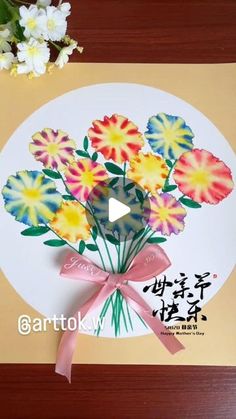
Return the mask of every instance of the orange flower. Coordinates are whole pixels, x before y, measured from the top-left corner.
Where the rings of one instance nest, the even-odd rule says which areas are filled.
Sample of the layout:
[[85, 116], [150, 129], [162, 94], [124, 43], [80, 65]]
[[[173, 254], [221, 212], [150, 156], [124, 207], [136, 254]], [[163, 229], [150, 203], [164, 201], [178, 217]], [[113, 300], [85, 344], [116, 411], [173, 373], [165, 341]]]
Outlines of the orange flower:
[[140, 153], [130, 161], [130, 168], [127, 173], [127, 177], [135, 182], [145, 189], [153, 194], [155, 194], [157, 190], [163, 188], [166, 179], [168, 175], [169, 170], [165, 162], [160, 156], [156, 156], [151, 153], [144, 154]]

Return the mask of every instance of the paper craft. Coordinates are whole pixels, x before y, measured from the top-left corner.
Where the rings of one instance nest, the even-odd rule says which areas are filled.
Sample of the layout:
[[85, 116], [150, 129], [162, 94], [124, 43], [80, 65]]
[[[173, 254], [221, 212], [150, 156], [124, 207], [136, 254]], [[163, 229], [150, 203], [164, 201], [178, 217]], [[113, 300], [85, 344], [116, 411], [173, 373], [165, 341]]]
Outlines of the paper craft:
[[[126, 338], [156, 333], [156, 343], [169, 359], [181, 356], [188, 350], [188, 341], [182, 338], [189, 333], [197, 339], [209, 322], [206, 303], [216, 295], [227, 279], [234, 266], [235, 225], [233, 221], [235, 192], [233, 178], [235, 159], [233, 152], [223, 135], [203, 114], [179, 98], [157, 88], [138, 84], [116, 83], [98, 84], [76, 89], [47, 103], [26, 119], [13, 134], [2, 151], [1, 162], [2, 201], [1, 212], [1, 234], [6, 238], [2, 256], [2, 268], [7, 278], [21, 296], [44, 316], [72, 316], [79, 313], [85, 318], [86, 330], [79, 331], [96, 340], [106, 337], [118, 342], [120, 337]], [[106, 203], [104, 189], [116, 195], [121, 180], [124, 196], [116, 198], [130, 206], [128, 222], [117, 220], [107, 225]], [[59, 349], [57, 370], [69, 378], [73, 352], [68, 349], [72, 338], [75, 350], [77, 332], [65, 332]], [[100, 199], [98, 206], [93, 205], [93, 195]], [[222, 252], [222, 237], [226, 249]], [[94, 318], [100, 319], [94, 326]], [[180, 355], [175, 353], [184, 348]]]

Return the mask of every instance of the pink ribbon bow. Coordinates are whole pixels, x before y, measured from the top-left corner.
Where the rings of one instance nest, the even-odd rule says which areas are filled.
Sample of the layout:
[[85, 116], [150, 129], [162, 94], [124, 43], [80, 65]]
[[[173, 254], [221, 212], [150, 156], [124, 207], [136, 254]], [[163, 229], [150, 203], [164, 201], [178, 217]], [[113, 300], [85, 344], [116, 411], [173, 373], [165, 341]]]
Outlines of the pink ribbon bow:
[[[120, 274], [113, 274], [104, 271], [87, 258], [81, 255], [72, 252], [68, 254], [61, 270], [61, 276], [82, 280], [90, 281], [101, 285], [101, 287], [89, 300], [78, 309], [74, 316], [77, 320], [79, 313], [81, 320], [89, 313], [107, 300], [109, 296], [119, 289], [121, 293], [131, 308], [142, 317], [142, 318], [153, 331], [170, 353], [174, 354], [185, 347], [172, 335], [166, 335], [167, 329], [157, 317], [153, 317], [152, 310], [140, 295], [127, 283], [128, 281], [141, 282], [148, 280], [158, 275], [168, 268], [171, 264], [167, 256], [161, 247], [157, 245], [149, 245], [140, 252], [133, 260], [127, 272]], [[77, 329], [73, 331], [67, 329], [63, 335], [58, 349], [56, 367], [56, 372], [67, 377], [68, 381], [71, 382], [71, 368], [73, 355], [76, 344]]]

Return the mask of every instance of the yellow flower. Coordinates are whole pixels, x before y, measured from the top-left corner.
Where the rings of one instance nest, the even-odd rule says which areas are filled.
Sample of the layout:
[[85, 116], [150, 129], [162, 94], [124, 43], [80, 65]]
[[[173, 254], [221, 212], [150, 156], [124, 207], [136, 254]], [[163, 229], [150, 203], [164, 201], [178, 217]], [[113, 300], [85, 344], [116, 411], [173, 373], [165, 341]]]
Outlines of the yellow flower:
[[73, 243], [77, 242], [79, 240], [87, 240], [90, 236], [90, 226], [88, 223], [86, 216], [86, 211], [79, 202], [71, 202], [63, 202], [62, 206], [56, 213], [55, 217], [50, 224], [50, 227], [61, 237]]
[[127, 177], [135, 182], [145, 189], [153, 194], [155, 194], [157, 190], [163, 188], [166, 179], [169, 171], [167, 166], [164, 161], [160, 156], [156, 156], [151, 153], [143, 154], [145, 153], [140, 153], [130, 161], [130, 168], [127, 173]]

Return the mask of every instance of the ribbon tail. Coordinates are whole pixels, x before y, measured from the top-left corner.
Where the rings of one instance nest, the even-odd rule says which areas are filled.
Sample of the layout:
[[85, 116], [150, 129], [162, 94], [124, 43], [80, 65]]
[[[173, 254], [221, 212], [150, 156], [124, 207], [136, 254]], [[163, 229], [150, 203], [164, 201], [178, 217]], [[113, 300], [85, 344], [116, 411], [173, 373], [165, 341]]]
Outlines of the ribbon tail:
[[[77, 335], [79, 331], [77, 327], [74, 331], [68, 329], [64, 332], [59, 345], [57, 356], [55, 372], [66, 377], [71, 384], [71, 372], [72, 360], [75, 349]], [[106, 284], [84, 303], [80, 309], [72, 316], [76, 319], [76, 323], [78, 327], [78, 320], [79, 314], [81, 320], [90, 312], [96, 308], [101, 304], [115, 291], [115, 287], [108, 284]]]
[[179, 340], [174, 336], [169, 334], [168, 329], [164, 325], [159, 318], [153, 317], [151, 309], [141, 296], [131, 287], [128, 285], [124, 285], [120, 290], [127, 302], [132, 308], [134, 311], [138, 313], [147, 324], [153, 331], [168, 351], [172, 354], [174, 354], [179, 351], [185, 348]]

